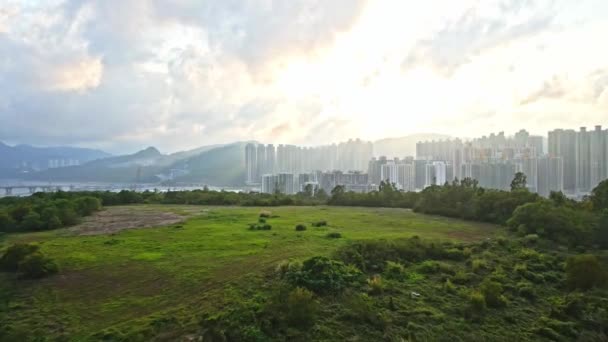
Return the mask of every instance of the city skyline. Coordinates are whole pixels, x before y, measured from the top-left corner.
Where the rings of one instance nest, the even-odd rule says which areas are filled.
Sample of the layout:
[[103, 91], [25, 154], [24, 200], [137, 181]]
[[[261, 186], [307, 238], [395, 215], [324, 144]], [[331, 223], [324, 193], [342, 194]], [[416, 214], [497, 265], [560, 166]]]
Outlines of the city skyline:
[[[352, 191], [371, 191], [384, 181], [394, 184], [401, 191], [419, 191], [431, 185], [442, 185], [447, 182], [468, 178], [476, 180], [483, 187], [504, 190], [510, 190], [512, 178], [520, 171], [527, 177], [527, 189], [547, 197], [553, 191], [562, 192], [569, 196], [579, 198], [589, 193], [595, 186], [608, 177], [608, 130], [597, 124], [591, 130], [582, 125], [578, 131], [558, 128], [549, 131], [546, 137], [531, 134], [522, 128], [513, 135], [505, 135], [503, 131], [468, 140], [457, 138], [416, 142], [416, 156], [395, 157], [375, 156], [372, 143], [358, 140], [350, 140], [345, 143], [317, 148], [300, 147], [293, 145], [282, 145], [275, 151], [274, 145], [249, 144], [245, 147], [247, 176], [246, 181], [250, 185], [261, 184], [262, 192], [287, 191], [294, 193], [302, 190], [305, 184], [318, 186], [327, 191], [327, 186], [320, 185], [325, 174], [333, 175], [335, 185], [349, 186]], [[351, 182], [351, 175], [365, 174], [365, 181], [357, 176], [357, 182]], [[265, 162], [270, 155], [277, 166]], [[296, 175], [308, 175], [304, 182]], [[369, 159], [366, 169], [361, 161]], [[273, 185], [281, 178], [281, 187]], [[346, 184], [339, 184], [340, 179], [346, 179]], [[288, 187], [284, 183], [289, 176]], [[318, 163], [311, 163], [314, 158]], [[341, 177], [344, 172], [347, 178]]]

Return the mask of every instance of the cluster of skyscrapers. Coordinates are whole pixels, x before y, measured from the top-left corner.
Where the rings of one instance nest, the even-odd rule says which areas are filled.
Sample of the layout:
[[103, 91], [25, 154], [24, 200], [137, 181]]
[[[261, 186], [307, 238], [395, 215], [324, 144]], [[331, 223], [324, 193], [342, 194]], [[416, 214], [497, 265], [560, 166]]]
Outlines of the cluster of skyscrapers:
[[588, 131], [585, 127], [581, 127], [579, 131], [558, 129], [549, 132], [548, 139], [548, 154], [553, 157], [562, 159], [563, 167], [563, 191], [570, 194], [580, 195], [588, 193], [600, 182], [608, 177], [608, 130], [604, 129], [600, 126], [596, 126], [593, 130]]
[[280, 145], [276, 152], [273, 145], [246, 145], [247, 181], [251, 184], [261, 184], [262, 192], [274, 192], [293, 193], [301, 191], [308, 183], [329, 193], [336, 185], [344, 185], [347, 190], [365, 192], [377, 189], [381, 181], [388, 181], [404, 191], [418, 191], [434, 184], [441, 185], [456, 179], [471, 178], [477, 180], [481, 187], [508, 190], [516, 172], [523, 172], [526, 176], [528, 190], [547, 196], [553, 191], [561, 191], [572, 197], [580, 197], [588, 193], [601, 181], [608, 178], [608, 130], [603, 130], [601, 126], [596, 126], [593, 130], [587, 130], [583, 126], [579, 131], [556, 129], [549, 132], [545, 150], [544, 137], [532, 135], [522, 129], [513, 136], [505, 136], [504, 132], [466, 141], [459, 139], [419, 142], [416, 146], [416, 157], [394, 158], [372, 157], [373, 147], [371, 143], [354, 140], [342, 144], [312, 148], [303, 148], [290, 145]]
[[362, 171], [367, 168], [367, 164], [373, 153], [373, 146], [371, 142], [365, 142], [358, 139], [337, 144], [315, 147], [304, 147], [292, 145], [279, 145], [275, 148], [273, 144], [247, 144], [245, 148], [246, 178], [246, 184], [261, 184], [263, 175], [289, 173], [294, 175], [314, 172], [319, 170]]

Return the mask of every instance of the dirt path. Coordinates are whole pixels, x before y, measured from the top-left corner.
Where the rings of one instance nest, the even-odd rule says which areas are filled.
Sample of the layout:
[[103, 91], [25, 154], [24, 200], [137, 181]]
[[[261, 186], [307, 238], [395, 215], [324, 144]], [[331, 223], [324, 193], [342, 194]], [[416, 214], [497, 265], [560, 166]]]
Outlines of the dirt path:
[[163, 211], [153, 207], [129, 206], [122, 206], [120, 207], [110, 207], [91, 216], [86, 218], [82, 223], [76, 226], [69, 228], [69, 231], [78, 235], [89, 235], [110, 234], [129, 229], [135, 229], [153, 227], [175, 224], [183, 221], [189, 216], [167, 211]]

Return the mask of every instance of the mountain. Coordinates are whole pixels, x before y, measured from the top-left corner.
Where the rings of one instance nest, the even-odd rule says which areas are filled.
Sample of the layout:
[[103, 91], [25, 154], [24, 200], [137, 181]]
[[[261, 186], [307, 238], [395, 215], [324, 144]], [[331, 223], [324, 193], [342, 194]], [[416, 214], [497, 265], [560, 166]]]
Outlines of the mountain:
[[39, 181], [131, 183], [140, 182], [145, 183], [168, 182], [199, 183], [220, 186], [241, 186], [245, 177], [244, 158], [244, 149], [245, 143], [232, 143], [234, 144], [205, 146], [193, 150], [164, 155], [154, 147], [150, 147], [132, 154], [107, 158], [93, 161], [80, 165], [41, 171], [28, 174], [23, 178]]
[[374, 154], [376, 157], [383, 156], [390, 158], [397, 157], [401, 158], [407, 156], [415, 156], [416, 152], [416, 143], [420, 141], [431, 140], [439, 140], [451, 138], [450, 136], [446, 135], [431, 133], [421, 133], [395, 138], [389, 138], [378, 140], [373, 143], [374, 149]]
[[30, 172], [73, 165], [83, 164], [93, 160], [106, 158], [112, 155], [103, 151], [94, 149], [67, 147], [36, 147], [28, 145], [22, 145], [10, 146], [0, 142], [0, 177], [16, 177], [20, 174]]
[[238, 186], [243, 185], [245, 177], [245, 162], [244, 149], [247, 142], [238, 142], [213, 148], [188, 158], [183, 159], [171, 165], [171, 167], [163, 170], [165, 174], [171, 171], [177, 170], [178, 174], [173, 180], [177, 182], [196, 183], [200, 183], [221, 186]]

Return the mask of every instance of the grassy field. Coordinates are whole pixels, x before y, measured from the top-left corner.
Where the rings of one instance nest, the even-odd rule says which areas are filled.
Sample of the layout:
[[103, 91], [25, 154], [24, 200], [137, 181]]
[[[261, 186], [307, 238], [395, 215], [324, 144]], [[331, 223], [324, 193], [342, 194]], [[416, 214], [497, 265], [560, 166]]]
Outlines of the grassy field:
[[[247, 224], [256, 222], [262, 208], [183, 206], [134, 206], [109, 208], [108, 210], [132, 210], [134, 219], [139, 211], [162, 211], [185, 216], [185, 222], [153, 228], [124, 230], [110, 235], [78, 235], [78, 230], [68, 229], [50, 232], [10, 235], [0, 241], [0, 249], [17, 241], [39, 242], [44, 253], [57, 261], [61, 268], [59, 275], [36, 281], [17, 280], [7, 274], [0, 274], [0, 291], [4, 291], [9, 313], [6, 322], [29, 337], [38, 336], [84, 339], [103, 330], [126, 330], [141, 326], [174, 324], [177, 332], [192, 330], [197, 312], [218, 310], [232, 296], [245, 293], [251, 284], [260, 284], [264, 274], [282, 260], [330, 254], [340, 246], [353, 240], [402, 238], [417, 235], [424, 238], [459, 241], [476, 241], [496, 236], [498, 230], [495, 226], [416, 214], [403, 209], [326, 207], [288, 207], [268, 208], [274, 217], [267, 220], [273, 227], [268, 231], [250, 231]], [[329, 226], [316, 228], [310, 223], [325, 219]], [[342, 239], [326, 238], [328, 232], [341, 232]], [[294, 228], [300, 222], [309, 228], [297, 233]]]

